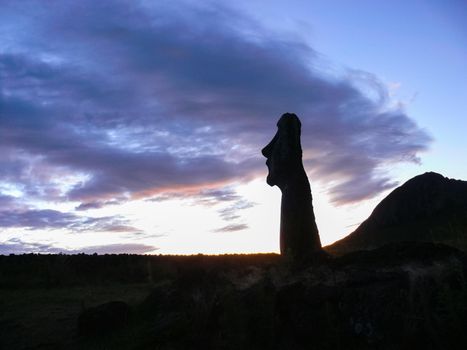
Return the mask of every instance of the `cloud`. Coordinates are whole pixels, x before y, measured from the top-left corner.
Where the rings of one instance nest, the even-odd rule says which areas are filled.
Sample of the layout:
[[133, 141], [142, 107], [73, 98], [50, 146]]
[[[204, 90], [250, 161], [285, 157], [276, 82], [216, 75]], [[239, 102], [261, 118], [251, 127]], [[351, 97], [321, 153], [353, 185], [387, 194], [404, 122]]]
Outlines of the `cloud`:
[[246, 200], [241, 196], [231, 187], [220, 187], [213, 189], [205, 189], [194, 192], [189, 191], [184, 193], [175, 192], [173, 193], [164, 193], [148, 200], [158, 202], [176, 199], [181, 199], [190, 200], [192, 204], [199, 205], [203, 205], [216, 208], [218, 214], [221, 219], [230, 223], [226, 226], [214, 231], [215, 232], [230, 232], [242, 230], [248, 228], [247, 224], [235, 222], [237, 220], [241, 219], [241, 211], [252, 207], [256, 205], [256, 203]]
[[128, 221], [120, 217], [115, 216], [95, 218], [80, 216], [71, 213], [67, 213], [55, 210], [45, 209], [40, 210], [36, 209], [21, 210], [15, 209], [0, 210], [0, 228], [17, 228], [40, 229], [65, 229], [76, 232], [89, 231], [122, 232], [130, 232], [135, 233], [140, 231], [129, 225]]
[[100, 209], [106, 206], [113, 205], [118, 205], [124, 203], [124, 199], [120, 197], [120, 199], [105, 201], [98, 201], [100, 200], [82, 203], [75, 208], [75, 210], [80, 211], [84, 211], [92, 209]]
[[90, 246], [78, 249], [73, 250], [73, 253], [80, 253], [91, 254], [95, 253], [100, 254], [124, 254], [122, 253], [131, 254], [150, 254], [155, 252], [158, 248], [150, 245], [133, 243], [119, 243], [117, 244], [111, 244], [94, 246]]
[[65, 254], [80, 254], [78, 253], [93, 254], [95, 253], [100, 254], [150, 254], [155, 252], [158, 248], [150, 245], [133, 243], [118, 243], [105, 245], [89, 246], [78, 249], [70, 249], [57, 247], [51, 244], [34, 242], [25, 242], [17, 238], [13, 238], [5, 242], [0, 244], [0, 255], [17, 254], [27, 254], [31, 253], [52, 254], [64, 253]]
[[15, 199], [13, 196], [5, 195], [1, 193], [0, 194], [0, 208], [3, 208], [11, 206], [15, 203]]
[[225, 187], [187, 189], [187, 191], [181, 192], [166, 192], [159, 194], [147, 200], [157, 202], [161, 202], [174, 199], [191, 199], [194, 204], [199, 205], [211, 206], [213, 205], [235, 201], [241, 201], [243, 200], [241, 196], [237, 194], [235, 190], [229, 186]]
[[241, 223], [243, 224], [231, 224], [215, 230], [214, 232], [220, 233], [224, 233], [233, 232], [244, 230], [248, 228], [248, 226], [249, 225]]
[[19, 254], [40, 253], [51, 254], [55, 254], [62, 253], [63, 249], [58, 248], [53, 246], [53, 245], [35, 242], [29, 243], [24, 242], [17, 238], [13, 238], [5, 242], [0, 243], [0, 255]]
[[[219, 201], [229, 200], [229, 195], [216, 194], [214, 188], [264, 175], [266, 171], [260, 150], [274, 134], [276, 120], [284, 112], [296, 112], [303, 121], [302, 139], [307, 168], [312, 178], [328, 185], [330, 196], [338, 205], [371, 197], [395, 185], [384, 169], [398, 162], [418, 162], [420, 153], [426, 150], [432, 138], [403, 111], [390, 102], [387, 88], [372, 74], [353, 70], [339, 77], [329, 76], [317, 69], [318, 55], [308, 44], [286, 36], [271, 35], [251, 19], [234, 9], [209, 3], [204, 5], [112, 1], [68, 1], [51, 3], [45, 8], [39, 0], [25, 3], [6, 2], [0, 17], [0, 31], [6, 39], [0, 55], [0, 134], [0, 150], [6, 162], [0, 173], [0, 179], [21, 190], [25, 197], [53, 201], [79, 201], [78, 210], [101, 207], [117, 199], [151, 198], [158, 194], [211, 191], [205, 195]], [[45, 225], [36, 215], [48, 214], [34, 212], [19, 215], [22, 221]], [[66, 225], [77, 218], [50, 213], [57, 224], [64, 220]]]
[[241, 200], [241, 196], [238, 195], [234, 189], [230, 188], [217, 188], [215, 189], [210, 189], [202, 190], [197, 197], [201, 199], [205, 203], [210, 203], [229, 202]]
[[257, 204], [252, 202], [244, 199], [240, 199], [233, 203], [233, 204], [218, 211], [220, 215], [221, 218], [227, 221], [231, 221], [240, 218], [239, 211], [250, 208], [256, 205]]
[[75, 210], [79, 211], [83, 211], [91, 209], [100, 209], [104, 207], [108, 202], [102, 201], [96, 201], [92, 202], [82, 203], [75, 208]]

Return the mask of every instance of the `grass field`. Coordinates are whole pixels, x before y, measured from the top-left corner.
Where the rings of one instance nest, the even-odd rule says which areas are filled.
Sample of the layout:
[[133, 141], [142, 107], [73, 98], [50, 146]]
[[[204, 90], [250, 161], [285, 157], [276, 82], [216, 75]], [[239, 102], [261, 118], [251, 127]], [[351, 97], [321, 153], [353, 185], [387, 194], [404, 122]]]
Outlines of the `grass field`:
[[[210, 256], [144, 256], [128, 255], [88, 256], [42, 255], [0, 256], [0, 350], [53, 349], [171, 350], [184, 349], [308, 349], [312, 347], [322, 349], [465, 349], [467, 342], [464, 330], [467, 324], [467, 259], [466, 254], [447, 246], [416, 242], [387, 245], [375, 251], [364, 251], [296, 266], [274, 254]], [[122, 301], [125, 308], [125, 314], [103, 312], [101, 308], [111, 301]], [[107, 331], [100, 325], [111, 325], [122, 319], [125, 325]], [[91, 314], [98, 318], [82, 317]]]
[[131, 323], [125, 330], [104, 339], [88, 339], [78, 336], [78, 317], [83, 310], [110, 301], [123, 301], [129, 304], [133, 311], [149, 294], [154, 288], [168, 280], [190, 280], [202, 277], [211, 270], [219, 271], [236, 267], [242, 268], [251, 265], [268, 265], [279, 258], [274, 254], [210, 256], [197, 255], [189, 256], [96, 255], [45, 255], [29, 254], [23, 255], [0, 256], [0, 350], [21, 349], [108, 349], [124, 349], [129, 347], [133, 337], [141, 338], [140, 324]]
[[142, 301], [148, 294], [153, 286], [150, 282], [145, 284], [132, 284], [124, 285], [118, 284], [103, 286], [84, 286], [57, 288], [0, 289], [0, 332], [1, 336], [0, 349], [51, 349], [79, 343], [77, 331], [77, 323], [80, 312], [86, 307], [91, 307], [112, 300], [122, 300], [134, 306]]

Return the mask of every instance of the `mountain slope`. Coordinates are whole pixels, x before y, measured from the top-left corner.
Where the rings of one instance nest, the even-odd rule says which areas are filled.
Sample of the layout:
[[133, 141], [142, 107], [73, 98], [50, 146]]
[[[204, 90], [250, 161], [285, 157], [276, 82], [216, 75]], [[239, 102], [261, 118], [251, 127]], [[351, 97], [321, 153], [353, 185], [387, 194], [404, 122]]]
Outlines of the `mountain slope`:
[[370, 216], [350, 235], [326, 248], [329, 252], [341, 254], [352, 251], [373, 249], [388, 243], [402, 241], [422, 241], [439, 242], [450, 245], [463, 250], [467, 250], [467, 181], [450, 179], [433, 172], [429, 172], [413, 178], [394, 190], [378, 204]]

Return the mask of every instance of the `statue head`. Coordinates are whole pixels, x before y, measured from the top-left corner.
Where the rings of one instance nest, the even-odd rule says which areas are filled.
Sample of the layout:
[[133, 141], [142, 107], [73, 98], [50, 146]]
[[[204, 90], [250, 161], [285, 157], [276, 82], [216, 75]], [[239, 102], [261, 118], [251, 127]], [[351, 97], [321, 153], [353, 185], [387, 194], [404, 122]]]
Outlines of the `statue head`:
[[269, 144], [262, 149], [262, 153], [267, 159], [266, 164], [269, 171], [267, 178], [267, 183], [271, 186], [277, 185], [281, 189], [286, 185], [291, 176], [302, 168], [302, 151], [300, 141], [301, 127], [301, 123], [299, 119], [295, 114], [290, 113], [286, 113], [282, 115], [277, 124], [278, 129], [274, 137]]

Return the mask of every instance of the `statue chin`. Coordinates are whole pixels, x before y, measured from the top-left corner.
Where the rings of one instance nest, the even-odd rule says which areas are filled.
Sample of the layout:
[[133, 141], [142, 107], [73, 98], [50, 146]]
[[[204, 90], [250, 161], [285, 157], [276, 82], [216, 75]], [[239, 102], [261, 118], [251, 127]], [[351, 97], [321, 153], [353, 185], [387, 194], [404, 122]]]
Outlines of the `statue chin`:
[[[280, 188], [281, 188], [280, 181], [278, 181], [278, 177], [276, 174], [269, 172], [266, 179], [267, 184], [272, 187], [273, 186], [277, 186]], [[280, 177], [279, 178], [280, 180]]]
[[266, 179], [266, 181], [269, 186], [273, 186], [276, 185], [274, 180], [272, 178], [270, 174], [269, 173]]
[[274, 186], [275, 184], [275, 182], [272, 175], [272, 170], [270, 162], [270, 160], [269, 158], [266, 162], [266, 165], [268, 169], [268, 174], [266, 180], [267, 184], [270, 186]]

